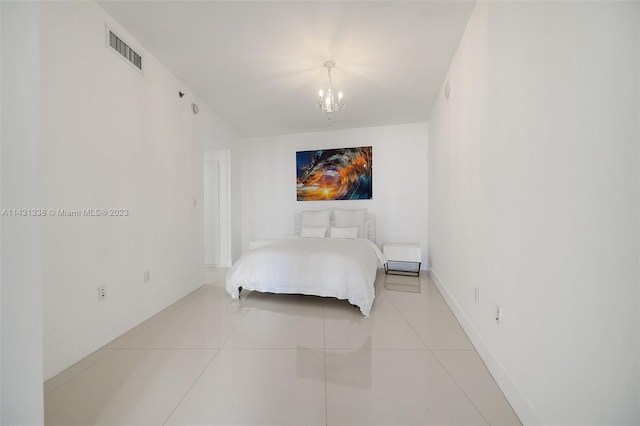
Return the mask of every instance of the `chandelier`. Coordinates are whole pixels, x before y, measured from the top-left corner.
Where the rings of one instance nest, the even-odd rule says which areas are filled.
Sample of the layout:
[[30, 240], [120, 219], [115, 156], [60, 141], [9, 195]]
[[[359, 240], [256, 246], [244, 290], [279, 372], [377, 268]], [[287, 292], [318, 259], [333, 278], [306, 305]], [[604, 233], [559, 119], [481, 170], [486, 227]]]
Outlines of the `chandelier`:
[[317, 104], [319, 109], [323, 110], [326, 113], [331, 113], [337, 111], [343, 111], [345, 106], [343, 99], [343, 94], [340, 90], [336, 95], [332, 87], [331, 68], [335, 67], [335, 61], [327, 61], [323, 64], [328, 70], [329, 87], [327, 89], [319, 91], [319, 98]]

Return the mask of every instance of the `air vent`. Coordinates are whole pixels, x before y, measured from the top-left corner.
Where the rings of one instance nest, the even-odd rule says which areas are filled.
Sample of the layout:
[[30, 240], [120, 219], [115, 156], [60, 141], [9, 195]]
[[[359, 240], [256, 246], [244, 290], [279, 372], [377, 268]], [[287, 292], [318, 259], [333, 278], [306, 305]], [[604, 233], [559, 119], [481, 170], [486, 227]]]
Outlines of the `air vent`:
[[107, 28], [108, 45], [121, 55], [128, 61], [137, 68], [142, 71], [142, 57], [135, 51], [126, 43], [111, 30]]

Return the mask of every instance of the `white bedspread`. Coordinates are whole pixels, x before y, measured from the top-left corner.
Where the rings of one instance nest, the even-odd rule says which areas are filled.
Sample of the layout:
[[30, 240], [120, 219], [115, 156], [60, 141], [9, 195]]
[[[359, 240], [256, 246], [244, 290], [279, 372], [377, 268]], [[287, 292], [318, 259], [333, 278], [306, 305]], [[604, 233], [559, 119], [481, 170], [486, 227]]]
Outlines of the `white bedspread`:
[[279, 241], [250, 251], [237, 260], [229, 271], [226, 278], [226, 289], [233, 298], [239, 298], [239, 288], [264, 292], [313, 295], [344, 299], [359, 307], [364, 316], [368, 318], [375, 296], [374, 285], [378, 264], [384, 264], [386, 260], [378, 247], [368, 239], [315, 239], [299, 238]]

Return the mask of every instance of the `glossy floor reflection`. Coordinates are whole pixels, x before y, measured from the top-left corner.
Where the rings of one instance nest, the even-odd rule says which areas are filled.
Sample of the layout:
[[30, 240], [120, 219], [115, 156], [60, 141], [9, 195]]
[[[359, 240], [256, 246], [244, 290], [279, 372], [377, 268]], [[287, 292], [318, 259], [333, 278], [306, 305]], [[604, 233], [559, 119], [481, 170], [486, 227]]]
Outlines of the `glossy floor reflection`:
[[366, 319], [345, 301], [307, 296], [293, 296], [242, 292], [240, 300], [233, 300], [224, 290], [224, 270], [209, 270], [207, 284], [147, 321], [45, 383], [45, 424], [50, 425], [91, 425], [95, 424], [140, 425], [434, 425], [516, 425], [520, 423], [435, 286], [428, 277], [390, 277], [380, 271], [376, 285], [376, 297], [370, 318]]
[[421, 289], [420, 281], [420, 277], [401, 275], [391, 273], [389, 274], [385, 274], [384, 279], [384, 288], [388, 290], [400, 291], [412, 293], [420, 293]]

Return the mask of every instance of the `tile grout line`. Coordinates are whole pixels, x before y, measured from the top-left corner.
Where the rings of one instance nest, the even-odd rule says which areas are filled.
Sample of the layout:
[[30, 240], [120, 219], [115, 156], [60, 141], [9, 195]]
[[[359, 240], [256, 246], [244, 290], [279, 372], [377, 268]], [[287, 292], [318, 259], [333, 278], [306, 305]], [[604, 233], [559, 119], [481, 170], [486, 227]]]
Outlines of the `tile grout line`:
[[[463, 388], [458, 382], [452, 374], [441, 361], [438, 357], [433, 350], [430, 350], [433, 356], [439, 364], [460, 390], [471, 404], [485, 421], [488, 425], [492, 425], [482, 412], [476, 405], [467, 393]], [[450, 350], [453, 351], [455, 350]]]
[[221, 345], [217, 350], [209, 362], [205, 366], [200, 373], [195, 379], [181, 398], [171, 412], [167, 417], [163, 423], [163, 426], [166, 425], [177, 409], [183, 402], [188, 394], [189, 394], [197, 382], [198, 382], [205, 372], [221, 352], [223, 348], [231, 337], [231, 336], [245, 318], [247, 314], [247, 311], [245, 311], [241, 319], [232, 327], [231, 331], [227, 337]]
[[[432, 351], [431, 347], [429, 345], [407, 317], [402, 309], [398, 308], [392, 298], [390, 298], [391, 303], [394, 305], [399, 312], [401, 316], [411, 328], [424, 344], [426, 348], [428, 351]], [[420, 284], [422, 287], [422, 282]]]
[[[491, 424], [481, 411], [471, 399], [465, 391], [455, 379], [451, 373], [444, 365], [436, 355], [434, 351], [416, 329], [406, 316], [404, 310], [398, 308], [393, 299], [390, 299], [392, 303], [398, 310], [402, 316], [409, 325], [420, 338], [424, 343], [427, 349], [438, 363], [461, 391], [465, 397], [471, 404], [485, 421], [489, 425]], [[421, 288], [422, 286], [422, 282], [420, 282]], [[450, 312], [450, 306], [449, 309]]]
[[[484, 415], [476, 405], [465, 391], [455, 379], [452, 375], [450, 371], [445, 367], [433, 351], [435, 350], [431, 348], [426, 341], [416, 329], [406, 316], [404, 311], [396, 306], [395, 302], [391, 299], [390, 299], [393, 305], [397, 308], [401, 315], [409, 325], [425, 344], [427, 351], [431, 353], [434, 358], [456, 385], [471, 404], [485, 421], [489, 425], [491, 424]], [[420, 284], [422, 287], [422, 282]]]
[[195, 385], [200, 379], [204, 373], [219, 354], [222, 348], [219, 348], [212, 357], [210, 361], [206, 364], [198, 376], [197, 376], [173, 409], [162, 424], [163, 426], [166, 425], [177, 409], [183, 402], [186, 397], [191, 391]]

